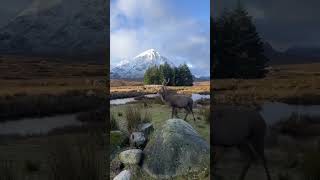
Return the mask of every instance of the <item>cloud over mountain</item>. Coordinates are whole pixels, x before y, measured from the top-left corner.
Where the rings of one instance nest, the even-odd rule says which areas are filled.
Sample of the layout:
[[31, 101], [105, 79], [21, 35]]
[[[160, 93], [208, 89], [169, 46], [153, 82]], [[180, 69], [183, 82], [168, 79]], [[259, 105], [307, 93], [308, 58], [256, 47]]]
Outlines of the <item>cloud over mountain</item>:
[[192, 64], [192, 72], [197, 75], [209, 75], [210, 70], [208, 65], [210, 64], [210, 26], [209, 22], [210, 6], [200, 6], [210, 1], [204, 1], [197, 3], [191, 5], [189, 1], [152, 0], [115, 0], [111, 2], [111, 23], [110, 21], [111, 31], [110, 35], [111, 41], [110, 47], [111, 53], [111, 64], [116, 64], [125, 58], [129, 58], [151, 47], [166, 55], [170, 59], [174, 59], [179, 64], [185, 63]]

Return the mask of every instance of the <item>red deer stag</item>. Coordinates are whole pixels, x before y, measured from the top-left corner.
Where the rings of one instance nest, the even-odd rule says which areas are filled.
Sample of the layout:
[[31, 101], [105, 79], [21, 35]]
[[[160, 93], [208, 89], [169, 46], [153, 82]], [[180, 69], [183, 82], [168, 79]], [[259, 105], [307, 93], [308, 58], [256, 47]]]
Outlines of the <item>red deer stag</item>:
[[160, 95], [161, 100], [165, 103], [170, 104], [168, 105], [172, 107], [172, 119], [175, 113], [176, 116], [175, 110], [177, 109], [175, 108], [183, 108], [186, 110], [186, 114], [184, 119], [185, 121], [187, 117], [190, 112], [192, 113], [194, 121], [195, 121], [195, 119], [193, 111], [193, 101], [191, 97], [185, 95], [171, 94], [166, 87], [167, 83], [168, 85], [169, 80], [166, 82], [164, 81], [160, 89], [158, 94]]
[[267, 165], [264, 150], [264, 140], [266, 132], [266, 124], [264, 120], [259, 113], [254, 110], [247, 108], [243, 108], [231, 106], [223, 106], [218, 105], [213, 108], [212, 119], [212, 128], [211, 133], [212, 143], [213, 147], [226, 147], [230, 146], [237, 147], [243, 155], [247, 156], [247, 163], [243, 168], [239, 179], [244, 180], [248, 170], [250, 167], [256, 154], [262, 161], [266, 174], [268, 180], [271, 180], [270, 174]]

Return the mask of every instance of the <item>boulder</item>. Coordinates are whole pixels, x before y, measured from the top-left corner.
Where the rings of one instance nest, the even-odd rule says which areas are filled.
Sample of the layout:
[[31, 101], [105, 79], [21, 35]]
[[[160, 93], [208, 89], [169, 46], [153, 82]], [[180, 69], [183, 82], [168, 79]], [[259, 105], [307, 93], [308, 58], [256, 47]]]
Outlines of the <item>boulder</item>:
[[131, 132], [130, 139], [130, 145], [136, 147], [143, 147], [145, 145], [146, 141], [146, 139], [144, 133], [140, 132], [133, 132], [132, 134]]
[[152, 139], [150, 139], [146, 146], [144, 150], [144, 154], [143, 169], [151, 176], [157, 179], [165, 178], [167, 179], [182, 175], [186, 175], [189, 173], [193, 173], [202, 172], [209, 169], [210, 161], [210, 152], [209, 145], [196, 131], [192, 126], [185, 121], [180, 119], [168, 119], [162, 128], [156, 131]]
[[115, 176], [113, 180], [130, 180], [132, 175], [130, 171], [128, 170], [125, 170], [121, 171], [116, 177]]
[[139, 125], [139, 130], [144, 133], [147, 137], [152, 133], [154, 129], [152, 123], [144, 123]]
[[131, 150], [127, 150], [120, 153], [119, 156], [120, 161], [125, 164], [139, 164], [141, 162], [142, 156], [142, 150], [138, 149], [129, 149]]

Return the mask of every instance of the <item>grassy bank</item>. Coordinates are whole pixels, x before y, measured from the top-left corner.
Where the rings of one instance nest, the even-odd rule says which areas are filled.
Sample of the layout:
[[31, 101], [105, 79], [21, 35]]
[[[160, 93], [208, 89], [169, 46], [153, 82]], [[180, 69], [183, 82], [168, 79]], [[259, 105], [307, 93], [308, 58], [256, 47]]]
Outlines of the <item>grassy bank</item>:
[[104, 105], [105, 103], [107, 88], [105, 79], [106, 77], [106, 71], [104, 65], [91, 61], [77, 61], [73, 59], [69, 59], [38, 57], [1, 56], [0, 69], [0, 86], [2, 87], [0, 90], [0, 121], [30, 117], [38, 117], [55, 115], [60, 114], [73, 113], [92, 110]]
[[213, 85], [211, 90], [214, 95], [214, 103], [240, 104], [252, 104], [254, 103], [259, 104], [265, 101], [277, 101], [292, 104], [320, 104], [320, 74], [318, 70], [320, 69], [320, 64], [310, 64], [308, 65], [296, 65], [276, 66], [269, 72], [265, 78], [261, 79], [222, 79], [212, 80]]
[[[111, 86], [110, 90], [111, 96], [111, 98], [116, 97], [120, 98], [131, 97], [147, 94], [154, 94], [158, 92], [160, 86], [153, 86], [148, 85], [144, 86], [142, 82], [133, 81], [117, 80], [111, 80], [110, 84]], [[180, 86], [168, 87], [168, 88], [177, 92], [177, 93], [190, 94], [195, 93], [206, 94], [210, 94], [210, 83], [209, 81], [205, 81], [203, 82], [196, 82], [195, 81], [194, 86]]]
[[106, 102], [106, 98], [101, 95], [92, 96], [88, 96], [85, 91], [69, 91], [59, 94], [40, 94], [36, 95], [22, 94], [17, 94], [9, 96], [4, 96], [0, 97], [0, 121], [23, 118], [28, 117], [39, 117], [56, 115], [61, 114], [73, 113], [91, 110], [103, 106]]

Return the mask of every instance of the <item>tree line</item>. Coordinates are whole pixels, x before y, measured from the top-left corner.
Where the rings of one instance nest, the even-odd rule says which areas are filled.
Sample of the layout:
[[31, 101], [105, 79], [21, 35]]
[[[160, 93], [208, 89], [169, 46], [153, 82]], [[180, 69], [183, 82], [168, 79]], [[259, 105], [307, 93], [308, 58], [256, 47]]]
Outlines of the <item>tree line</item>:
[[213, 53], [213, 67], [211, 67], [212, 73], [214, 78], [262, 78], [267, 74], [266, 68], [268, 60], [264, 53], [264, 45], [262, 39], [261, 39], [251, 18], [241, 4], [239, 3], [237, 7], [231, 11], [225, 10], [220, 16], [215, 19], [211, 18], [211, 34], [213, 44], [211, 53]]
[[147, 69], [144, 75], [144, 84], [154, 84], [159, 85], [163, 83], [161, 82], [168, 81], [168, 85], [171, 86], [192, 86], [194, 81], [193, 76], [189, 68], [186, 64], [183, 64], [178, 67], [171, 67], [166, 61], [164, 64], [157, 66], [152, 66]]

